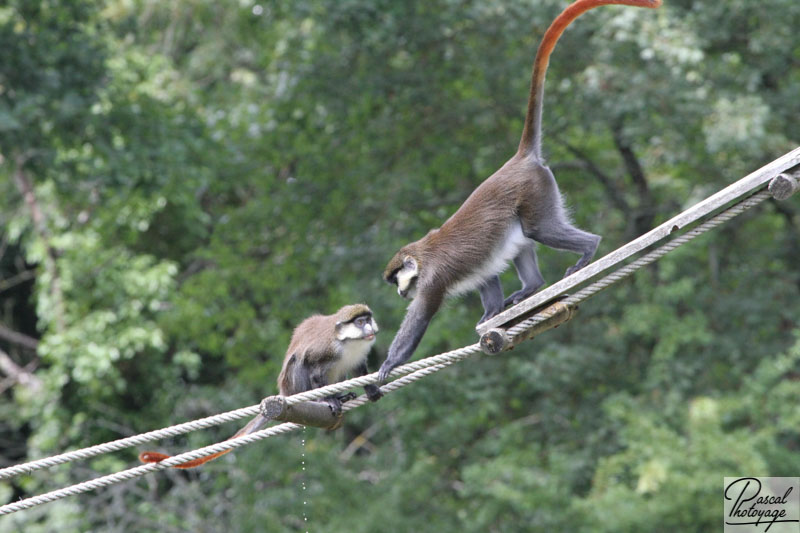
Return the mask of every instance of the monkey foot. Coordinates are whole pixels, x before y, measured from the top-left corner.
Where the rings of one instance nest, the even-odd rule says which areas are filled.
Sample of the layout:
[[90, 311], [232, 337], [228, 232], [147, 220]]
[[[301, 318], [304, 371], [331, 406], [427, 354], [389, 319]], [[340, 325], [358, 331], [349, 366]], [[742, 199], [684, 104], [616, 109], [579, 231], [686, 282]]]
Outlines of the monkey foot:
[[540, 287], [523, 288], [513, 293], [508, 297], [504, 300], [503, 305], [504, 308], [511, 305], [515, 305], [521, 302], [538, 291]]
[[333, 414], [333, 415], [337, 417], [341, 415], [342, 407], [342, 402], [338, 398], [332, 397], [330, 398], [326, 398], [325, 401], [327, 403]]
[[500, 308], [498, 309], [484, 312], [483, 316], [481, 318], [477, 323], [476, 326], [481, 324], [486, 321], [492, 318], [504, 310]]
[[577, 264], [572, 266], [567, 269], [564, 276], [565, 278], [583, 268], [584, 265], [577, 265]]
[[344, 403], [351, 400], [355, 399], [357, 396], [357, 394], [353, 392], [348, 392], [348, 393], [340, 395], [336, 398], [342, 403]]

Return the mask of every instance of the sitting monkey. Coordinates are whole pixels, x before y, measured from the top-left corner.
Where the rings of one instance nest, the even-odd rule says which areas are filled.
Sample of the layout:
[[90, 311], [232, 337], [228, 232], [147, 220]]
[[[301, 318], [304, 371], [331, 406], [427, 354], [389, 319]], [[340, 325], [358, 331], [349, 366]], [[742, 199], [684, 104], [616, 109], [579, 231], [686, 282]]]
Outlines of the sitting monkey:
[[[278, 379], [279, 392], [283, 396], [289, 396], [340, 381], [351, 371], [359, 377], [367, 374], [367, 357], [379, 330], [369, 307], [363, 304], [343, 306], [334, 315], [314, 315], [301, 322], [294, 331]], [[230, 439], [250, 434], [262, 428], [270, 420], [259, 414]], [[185, 469], [199, 466], [230, 451], [226, 450], [215, 454], [178, 464], [174, 468]], [[147, 463], [160, 462], [171, 456], [157, 452], [142, 452], [139, 456], [140, 461]], [[325, 398], [334, 414], [338, 415], [341, 411], [342, 402], [349, 395], [336, 395]], [[383, 395], [377, 386], [370, 384], [365, 386], [365, 392], [371, 401], [377, 400]]]

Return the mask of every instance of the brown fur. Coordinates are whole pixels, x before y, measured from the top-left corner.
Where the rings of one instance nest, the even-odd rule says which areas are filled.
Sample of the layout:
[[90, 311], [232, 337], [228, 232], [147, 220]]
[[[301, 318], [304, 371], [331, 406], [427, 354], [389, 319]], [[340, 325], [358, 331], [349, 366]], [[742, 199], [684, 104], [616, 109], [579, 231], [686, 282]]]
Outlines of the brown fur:
[[410, 256], [416, 259], [419, 265], [420, 277], [417, 282], [418, 291], [429, 289], [445, 293], [447, 288], [469, 275], [489, 254], [493, 246], [498, 245], [498, 236], [502, 236], [515, 219], [523, 220], [523, 230], [527, 227], [534, 230], [540, 217], [553, 217], [564, 216], [561, 199], [555, 181], [543, 165], [517, 155], [494, 174], [477, 187], [462, 205], [440, 228], [432, 230], [421, 239], [402, 247], [389, 262], [383, 274], [385, 281], [392, 282], [392, 278], [402, 266], [404, 257]]
[[340, 342], [334, 334], [337, 324], [349, 322], [363, 315], [372, 315], [370, 308], [363, 304], [355, 304], [343, 307], [332, 315], [314, 315], [306, 319], [295, 328], [286, 353], [281, 371], [278, 378], [278, 386], [281, 395], [288, 396], [309, 390], [299, 383], [294, 383], [292, 379], [293, 369], [299, 364], [315, 365], [330, 362], [337, 357], [341, 350]]
[[[345, 341], [340, 341], [336, 336], [338, 327], [351, 322], [362, 316], [368, 316], [372, 321], [372, 313], [369, 307], [363, 304], [356, 304], [343, 307], [331, 315], [314, 315], [306, 319], [295, 328], [283, 362], [283, 366], [278, 378], [278, 387], [281, 395], [288, 396], [323, 386], [328, 383], [317, 383], [312, 379], [306, 379], [310, 369], [327, 368], [327, 365], [335, 364], [342, 353]], [[227, 440], [252, 433], [262, 428], [269, 420], [259, 414]], [[194, 468], [228, 453], [230, 449], [176, 465], [172, 468], [183, 469]], [[142, 463], [160, 462], [171, 457], [165, 453], [147, 451], [140, 454], [139, 458]], [[365, 388], [371, 400], [376, 401], [382, 393], [374, 385], [369, 385]], [[366, 355], [357, 371], [360, 376], [366, 373]]]
[[[440, 228], [432, 230], [422, 238], [401, 248], [389, 262], [383, 274], [385, 281], [397, 284], [401, 295], [416, 295], [380, 369], [380, 380], [385, 380], [393, 368], [409, 359], [445, 296], [452, 292], [478, 288], [485, 311], [481, 322], [502, 311], [504, 305], [515, 304], [534, 293], [544, 284], [538, 266], [533, 241], [555, 248], [582, 254], [578, 262], [567, 270], [568, 275], [588, 264], [597, 249], [600, 237], [574, 227], [567, 216], [554, 176], [541, 157], [541, 122], [544, 81], [550, 55], [564, 29], [582, 13], [599, 6], [613, 4], [655, 8], [661, 4], [661, 0], [575, 0], [555, 19], [544, 35], [534, 62], [527, 112], [521, 140], [516, 154], [496, 172], [477, 187], [462, 205]], [[523, 284], [522, 288], [504, 300], [498, 276], [509, 253], [513, 255], [515, 267]], [[404, 283], [411, 278], [413, 270], [403, 270], [406, 257], [411, 257], [417, 264], [414, 291], [410, 289], [412, 281], [402, 288], [398, 282], [398, 272], [405, 272]], [[518, 236], [517, 223], [523, 235]]]

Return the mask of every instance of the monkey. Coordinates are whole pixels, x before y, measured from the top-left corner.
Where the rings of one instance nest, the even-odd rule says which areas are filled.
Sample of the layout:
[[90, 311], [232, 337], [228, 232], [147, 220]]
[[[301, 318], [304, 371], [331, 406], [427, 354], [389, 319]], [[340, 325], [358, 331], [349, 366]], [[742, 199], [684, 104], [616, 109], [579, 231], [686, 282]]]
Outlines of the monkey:
[[[538, 291], [546, 283], [539, 270], [535, 248], [535, 242], [557, 249], [581, 254], [577, 262], [566, 270], [565, 277], [586, 266], [592, 260], [602, 237], [577, 228], [570, 221], [553, 174], [544, 162], [541, 151], [544, 80], [551, 53], [564, 29], [582, 13], [599, 6], [613, 4], [652, 8], [660, 7], [661, 0], [576, 0], [559, 15], [545, 32], [534, 61], [528, 105], [520, 143], [514, 156], [475, 189], [456, 212], [437, 229], [433, 229], [420, 239], [401, 248], [388, 263], [382, 275], [385, 281], [396, 286], [398, 295], [412, 301], [379, 371], [380, 382], [385, 382], [392, 370], [409, 359], [445, 298], [478, 289], [484, 310], [478, 325], [499, 313], [507, 306], [516, 304]], [[513, 263], [523, 287], [504, 299], [499, 274], [507, 267], [509, 260]]]
[[[282, 396], [288, 396], [328, 385], [342, 380], [346, 374], [352, 372], [359, 377], [368, 374], [367, 357], [379, 330], [369, 306], [362, 304], [344, 306], [332, 315], [313, 315], [299, 324], [294, 331], [277, 381], [279, 392]], [[270, 420], [259, 414], [228, 440], [250, 434], [262, 428]], [[334, 395], [324, 399], [337, 417], [341, 413], [342, 402], [355, 396], [351, 393], [343, 395]], [[194, 468], [225, 454], [230, 450], [213, 454], [173, 466], [179, 469]], [[171, 456], [158, 452], [143, 452], [138, 456], [141, 462], [150, 463], [163, 461]], [[376, 385], [368, 384], [364, 388], [368, 398], [375, 402], [384, 395]]]

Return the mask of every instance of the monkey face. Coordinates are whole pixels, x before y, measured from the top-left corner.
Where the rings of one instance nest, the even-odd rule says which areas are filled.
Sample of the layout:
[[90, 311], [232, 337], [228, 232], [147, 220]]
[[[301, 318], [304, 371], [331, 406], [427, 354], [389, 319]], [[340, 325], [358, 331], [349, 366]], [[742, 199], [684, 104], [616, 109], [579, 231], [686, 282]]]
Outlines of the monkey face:
[[408, 299], [412, 299], [416, 296], [418, 275], [419, 273], [417, 260], [410, 256], [406, 256], [403, 260], [403, 264], [394, 277], [397, 287], [398, 294], [402, 297]]
[[379, 330], [377, 324], [371, 314], [362, 314], [347, 322], [341, 322], [337, 323], [336, 328], [337, 338], [342, 341], [349, 340], [360, 340], [369, 341], [370, 343], [374, 342], [376, 334]]
[[413, 243], [399, 250], [391, 259], [383, 273], [383, 277], [386, 282], [396, 285], [398, 293], [402, 298], [413, 299], [416, 297], [420, 266], [417, 254], [411, 249], [418, 243]]
[[361, 337], [362, 339], [371, 341], [375, 339], [375, 336], [378, 331], [377, 325], [371, 315], [364, 315], [357, 318], [353, 321], [353, 325], [361, 330]]

